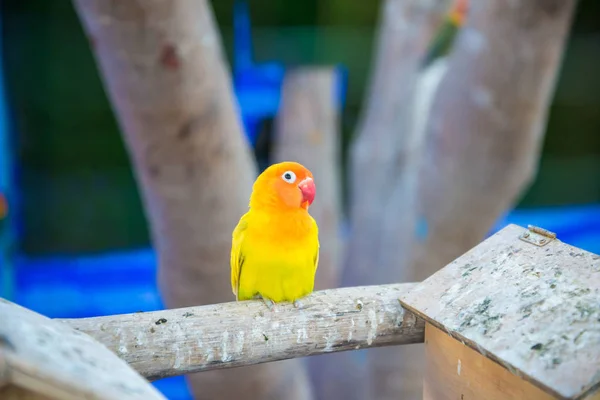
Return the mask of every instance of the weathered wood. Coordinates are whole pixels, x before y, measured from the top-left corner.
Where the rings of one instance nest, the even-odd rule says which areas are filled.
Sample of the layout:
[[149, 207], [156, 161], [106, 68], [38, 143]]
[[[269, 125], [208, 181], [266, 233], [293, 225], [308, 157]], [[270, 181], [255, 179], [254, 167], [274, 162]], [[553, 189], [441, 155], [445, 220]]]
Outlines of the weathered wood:
[[[232, 230], [247, 207], [253, 181], [256, 176], [256, 166], [242, 131], [221, 41], [208, 0], [150, 0], [138, 1], [74, 0], [75, 5], [89, 37], [108, 94], [111, 100], [131, 158], [150, 225], [153, 244], [158, 254], [158, 284], [165, 303], [169, 308], [223, 302], [233, 299], [229, 282], [230, 275], [228, 267]], [[305, 381], [291, 378], [302, 376], [299, 363], [293, 361], [280, 364], [266, 364], [252, 368], [210, 372], [189, 378], [196, 399], [244, 398], [249, 400], [270, 397], [294, 400], [309, 400], [304, 394]]]
[[[512, 373], [530, 381], [538, 387], [559, 398], [572, 399], [581, 398], [600, 384], [600, 256], [575, 248], [549, 236], [541, 236], [527, 229], [514, 225], [509, 225], [400, 297], [402, 304], [431, 323], [502, 366]], [[546, 241], [542, 247], [523, 240], [519, 237], [525, 234], [528, 240]]]
[[63, 400], [76, 399], [165, 399], [158, 391], [122, 360], [92, 338], [57, 321], [52, 320], [0, 298], [0, 313], [2, 321], [0, 325], [0, 381], [0, 393], [4, 398], [25, 399], [59, 399]]
[[532, 384], [511, 373], [506, 369], [437, 328], [428, 323], [425, 329], [426, 366], [423, 387], [423, 400], [453, 400], [457, 399], [472, 400], [478, 399], [493, 400], [551, 400], [555, 398]]
[[600, 400], [600, 388], [596, 388], [596, 390], [590, 393], [585, 397], [581, 400]]
[[8, 385], [10, 386], [2, 387], [0, 385], [0, 399], [5, 400], [56, 400], [55, 398], [49, 397], [42, 394], [32, 392], [13, 385]]
[[341, 178], [339, 169], [340, 161], [339, 111], [336, 107], [336, 70], [331, 67], [302, 67], [288, 71], [284, 80], [280, 110], [275, 122], [275, 135], [273, 143], [273, 162], [288, 161], [297, 161], [309, 168], [315, 177], [317, 188], [317, 197], [309, 211], [319, 225], [320, 251], [318, 269], [316, 275], [315, 289], [320, 290], [338, 287], [338, 279], [340, 244], [339, 230], [341, 210], [340, 193]]
[[407, 283], [381, 286], [344, 288], [315, 292], [303, 300], [304, 309], [297, 309], [289, 303], [277, 304], [273, 313], [260, 301], [246, 301], [143, 313], [137, 313], [103, 317], [59, 320], [76, 329], [87, 333], [116, 353], [147, 379], [153, 379], [215, 369], [228, 368], [326, 353], [364, 348], [423, 342], [424, 323], [403, 309], [397, 298], [415, 285]]

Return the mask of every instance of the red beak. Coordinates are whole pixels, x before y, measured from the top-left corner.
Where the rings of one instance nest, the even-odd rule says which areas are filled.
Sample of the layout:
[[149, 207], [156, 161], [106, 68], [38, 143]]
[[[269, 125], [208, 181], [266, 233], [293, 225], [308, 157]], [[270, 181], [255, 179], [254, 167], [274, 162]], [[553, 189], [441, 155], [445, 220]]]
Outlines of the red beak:
[[307, 209], [311, 205], [314, 200], [316, 192], [316, 187], [312, 178], [307, 177], [298, 184], [298, 186], [301, 192], [303, 197], [302, 202], [302, 207]]

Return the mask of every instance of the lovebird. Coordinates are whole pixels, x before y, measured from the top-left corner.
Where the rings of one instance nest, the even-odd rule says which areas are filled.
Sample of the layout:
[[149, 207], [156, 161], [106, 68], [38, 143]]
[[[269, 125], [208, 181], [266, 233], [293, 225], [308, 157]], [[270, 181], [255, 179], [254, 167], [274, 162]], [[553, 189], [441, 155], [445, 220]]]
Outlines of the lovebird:
[[312, 173], [298, 162], [282, 162], [270, 166], [259, 175], [254, 184], [249, 202], [249, 209], [240, 219], [232, 234], [231, 263], [231, 280], [232, 290], [237, 300], [262, 299], [269, 309], [273, 309], [274, 303], [285, 302], [292, 302], [297, 309], [302, 307], [300, 299], [312, 292], [319, 259], [318, 225], [308, 211], [315, 197], [316, 189]]

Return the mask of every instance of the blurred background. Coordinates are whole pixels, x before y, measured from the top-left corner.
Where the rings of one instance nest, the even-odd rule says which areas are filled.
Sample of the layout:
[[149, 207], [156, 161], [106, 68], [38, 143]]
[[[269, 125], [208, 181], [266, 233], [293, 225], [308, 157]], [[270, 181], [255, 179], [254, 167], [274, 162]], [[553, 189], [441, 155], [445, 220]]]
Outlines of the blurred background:
[[[2, 235], [2, 296], [51, 317], [81, 317], [158, 309], [164, 307], [156, 283], [156, 255], [150, 248], [150, 230], [128, 153], [87, 37], [72, 2], [67, 0], [3, 0], [1, 12], [2, 34], [2, 97], [0, 101], [0, 211]], [[338, 109], [341, 224], [350, 213], [350, 148], [365, 101], [375, 56], [382, 1], [338, 0], [306, 0], [301, 2], [254, 0], [246, 3], [222, 0], [210, 2], [222, 41], [244, 130], [261, 169], [272, 161], [274, 133], [286, 71], [295, 66], [327, 65], [335, 67], [334, 107]], [[492, 233], [509, 222], [538, 225], [555, 232], [562, 241], [600, 254], [600, 23], [600, 3], [592, 0], [579, 0], [557, 75], [556, 91], [551, 97], [537, 176], [511, 207], [501, 214], [488, 233]], [[445, 16], [427, 50], [428, 60], [447, 56], [459, 24], [450, 14]], [[153, 383], [171, 399], [185, 399], [191, 396], [182, 376]]]

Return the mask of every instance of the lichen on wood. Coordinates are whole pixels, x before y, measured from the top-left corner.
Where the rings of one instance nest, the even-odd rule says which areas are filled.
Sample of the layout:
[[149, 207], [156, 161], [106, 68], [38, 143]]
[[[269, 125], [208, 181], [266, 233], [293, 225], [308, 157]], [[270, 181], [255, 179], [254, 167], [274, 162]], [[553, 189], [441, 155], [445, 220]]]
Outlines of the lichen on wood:
[[551, 237], [540, 246], [521, 239], [522, 235], [528, 233], [527, 229], [514, 225], [510, 225], [460, 257], [401, 297], [401, 302], [412, 311], [487, 357], [497, 362], [513, 373], [530, 381], [543, 390], [561, 398], [579, 398], [600, 384], [600, 256], [576, 248]]
[[126, 361], [143, 376], [151, 380], [195, 372], [234, 367], [347, 350], [423, 342], [424, 323], [402, 308], [398, 300], [399, 296], [415, 285], [408, 283], [379, 286], [354, 287], [315, 292], [303, 300], [303, 306], [300, 310], [288, 303], [276, 304], [274, 311], [269, 311], [261, 301], [245, 301], [159, 311], [80, 319], [66, 319], [61, 321], [78, 330], [86, 333], [105, 345]]

